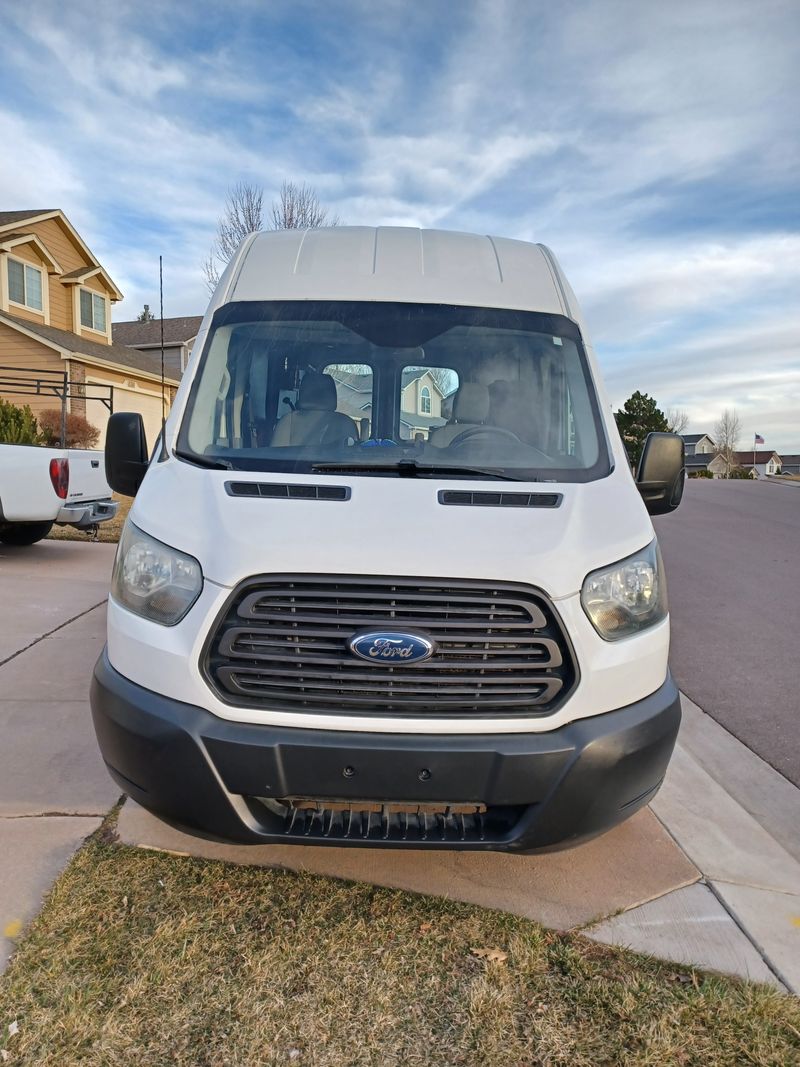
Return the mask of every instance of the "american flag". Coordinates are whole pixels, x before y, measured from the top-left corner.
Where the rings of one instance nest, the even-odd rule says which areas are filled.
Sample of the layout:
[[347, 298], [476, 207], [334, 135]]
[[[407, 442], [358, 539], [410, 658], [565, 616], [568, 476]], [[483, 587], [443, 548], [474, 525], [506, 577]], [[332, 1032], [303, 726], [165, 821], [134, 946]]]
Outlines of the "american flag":
[[765, 439], [760, 434], [756, 433], [754, 436], [754, 444], [765, 444]]

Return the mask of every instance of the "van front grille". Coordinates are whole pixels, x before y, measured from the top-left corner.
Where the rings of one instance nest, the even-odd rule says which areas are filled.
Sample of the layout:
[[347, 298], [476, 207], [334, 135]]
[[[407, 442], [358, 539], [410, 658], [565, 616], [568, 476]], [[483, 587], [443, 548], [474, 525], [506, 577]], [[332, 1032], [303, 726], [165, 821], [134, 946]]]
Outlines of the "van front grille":
[[[562, 705], [575, 685], [577, 670], [569, 644], [553, 608], [545, 596], [531, 587], [492, 582], [351, 576], [279, 575], [252, 578], [237, 589], [216, 625], [204, 656], [204, 673], [217, 694], [228, 703], [284, 710], [302, 710], [323, 713], [422, 715], [546, 715]], [[406, 663], [367, 662], [350, 652], [349, 639], [364, 629], [417, 632], [434, 643], [434, 653], [428, 660]]]

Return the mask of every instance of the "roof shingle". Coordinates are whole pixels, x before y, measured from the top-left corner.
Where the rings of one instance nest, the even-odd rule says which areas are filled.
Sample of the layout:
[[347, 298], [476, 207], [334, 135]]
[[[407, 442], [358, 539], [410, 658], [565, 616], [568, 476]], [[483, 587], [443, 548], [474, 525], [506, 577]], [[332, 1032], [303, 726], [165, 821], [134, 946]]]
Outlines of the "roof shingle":
[[[127, 346], [147, 345], [151, 344], [158, 345], [161, 341], [161, 319], [153, 319], [147, 322], [141, 322], [137, 320], [112, 323], [112, 334], [114, 341]], [[202, 316], [164, 318], [164, 344], [177, 344], [187, 342], [196, 336], [202, 322]]]
[[50, 213], [57, 209], [33, 209], [29, 210], [7, 211], [0, 211], [0, 227], [4, 226], [45, 214]]

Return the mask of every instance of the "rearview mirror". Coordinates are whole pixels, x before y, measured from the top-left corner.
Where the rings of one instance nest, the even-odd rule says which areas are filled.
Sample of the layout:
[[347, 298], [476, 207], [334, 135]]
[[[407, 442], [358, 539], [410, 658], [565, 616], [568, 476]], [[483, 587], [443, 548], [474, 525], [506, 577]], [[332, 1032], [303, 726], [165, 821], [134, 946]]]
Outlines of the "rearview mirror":
[[678, 434], [655, 432], [649, 434], [645, 441], [636, 477], [638, 488], [649, 513], [655, 515], [669, 513], [677, 508], [682, 499], [685, 477], [684, 442]]
[[110, 415], [107, 426], [105, 449], [105, 463], [106, 479], [113, 490], [123, 495], [134, 496], [141, 484], [148, 466], [148, 455], [145, 431], [142, 416], [138, 413], [123, 412]]

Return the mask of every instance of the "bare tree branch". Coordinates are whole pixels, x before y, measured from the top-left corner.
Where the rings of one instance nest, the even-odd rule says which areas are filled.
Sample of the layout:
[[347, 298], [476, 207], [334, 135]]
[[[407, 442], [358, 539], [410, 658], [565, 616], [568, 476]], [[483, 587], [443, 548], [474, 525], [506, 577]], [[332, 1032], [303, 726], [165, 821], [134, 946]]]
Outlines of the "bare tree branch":
[[303, 229], [335, 226], [339, 224], [339, 216], [330, 216], [327, 208], [322, 206], [315, 191], [305, 183], [283, 182], [278, 200], [273, 202], [270, 214], [270, 228], [274, 230], [293, 229]]
[[[213, 292], [225, 267], [245, 237], [264, 228], [263, 189], [250, 183], [240, 181], [229, 190], [223, 214], [218, 223], [217, 234], [208, 256], [201, 266], [208, 291]], [[270, 209], [269, 228], [274, 230], [314, 228], [339, 225], [339, 216], [330, 216], [327, 208], [322, 206], [315, 191], [305, 183], [283, 182], [278, 200], [273, 201]]]
[[202, 270], [207, 288], [212, 294], [219, 281], [220, 274], [215, 261], [213, 249], [202, 263]]
[[665, 415], [670, 432], [678, 434], [683, 434], [688, 425], [689, 419], [688, 415], [685, 411], [676, 408], [668, 409]]
[[730, 477], [730, 471], [735, 464], [733, 456], [737, 450], [741, 431], [740, 418], [735, 410], [726, 410], [714, 426], [714, 442], [718, 451], [722, 455], [726, 465], [726, 477]]
[[202, 265], [203, 272], [208, 290], [213, 292], [225, 267], [243, 240], [251, 233], [263, 229], [263, 190], [257, 186], [241, 180], [229, 190], [223, 214], [219, 220], [216, 237], [208, 256]]

